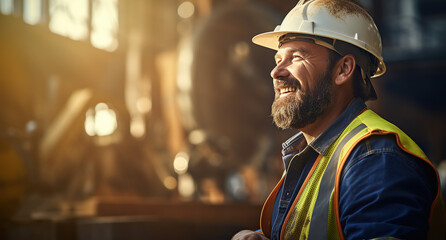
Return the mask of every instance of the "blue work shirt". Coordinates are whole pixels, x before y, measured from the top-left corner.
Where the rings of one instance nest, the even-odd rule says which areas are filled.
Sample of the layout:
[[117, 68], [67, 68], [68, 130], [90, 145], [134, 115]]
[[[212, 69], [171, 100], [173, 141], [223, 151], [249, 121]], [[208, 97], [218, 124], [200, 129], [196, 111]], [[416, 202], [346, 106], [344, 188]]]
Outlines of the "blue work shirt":
[[[341, 225], [346, 239], [369, 239], [390, 236], [402, 239], [425, 239], [428, 229], [430, 208], [436, 195], [437, 183], [435, 172], [424, 162], [399, 148], [394, 135], [374, 135], [357, 144], [347, 159], [342, 172], [339, 193], [339, 207]], [[289, 139], [282, 145], [283, 160], [286, 171], [285, 179], [276, 198], [272, 216], [271, 235], [272, 240], [279, 239], [282, 226], [285, 218], [308, 173], [319, 155], [324, 155], [332, 144], [353, 119], [366, 109], [365, 103], [360, 99], [355, 99], [330, 127], [308, 145], [301, 131]]]

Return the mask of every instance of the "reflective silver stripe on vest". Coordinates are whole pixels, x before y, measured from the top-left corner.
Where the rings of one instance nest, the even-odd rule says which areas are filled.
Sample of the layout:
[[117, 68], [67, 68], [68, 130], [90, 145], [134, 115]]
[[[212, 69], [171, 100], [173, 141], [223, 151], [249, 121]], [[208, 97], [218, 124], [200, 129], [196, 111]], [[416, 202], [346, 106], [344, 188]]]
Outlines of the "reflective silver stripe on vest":
[[348, 133], [341, 141], [335, 150], [331, 157], [327, 167], [321, 180], [319, 191], [314, 208], [311, 220], [308, 239], [327, 239], [327, 235], [328, 219], [330, 199], [334, 189], [335, 180], [339, 158], [342, 150], [346, 143], [362, 130], [366, 128], [366, 124], [360, 124]]

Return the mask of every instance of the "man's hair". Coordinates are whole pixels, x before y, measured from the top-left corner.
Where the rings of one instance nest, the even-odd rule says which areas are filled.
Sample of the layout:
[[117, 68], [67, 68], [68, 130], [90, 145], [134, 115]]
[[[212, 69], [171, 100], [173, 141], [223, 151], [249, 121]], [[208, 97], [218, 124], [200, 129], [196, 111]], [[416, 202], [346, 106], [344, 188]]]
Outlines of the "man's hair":
[[[361, 69], [358, 65], [356, 65], [353, 76], [353, 83], [352, 81], [353, 87], [353, 92], [355, 97], [361, 98], [365, 101], [369, 100], [370, 98], [367, 93], [367, 91], [365, 85], [364, 79], [362, 78]], [[328, 49], [329, 53], [328, 60], [328, 65], [329, 69], [333, 69], [334, 65], [342, 58], [342, 56], [336, 52], [332, 50]]]

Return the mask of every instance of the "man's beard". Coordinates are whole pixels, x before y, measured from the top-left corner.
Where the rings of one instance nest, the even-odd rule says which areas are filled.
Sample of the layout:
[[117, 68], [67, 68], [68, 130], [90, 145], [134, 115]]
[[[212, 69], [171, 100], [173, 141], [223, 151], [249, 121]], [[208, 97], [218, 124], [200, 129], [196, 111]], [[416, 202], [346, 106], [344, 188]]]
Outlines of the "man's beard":
[[292, 128], [295, 129], [300, 129], [316, 121], [318, 117], [325, 113], [331, 102], [332, 98], [332, 88], [330, 80], [331, 72], [328, 67], [323, 76], [320, 77], [317, 82], [314, 89], [302, 92], [299, 86], [296, 91], [297, 95], [294, 97], [289, 97], [281, 98], [277, 94], [272, 106], [272, 114], [274, 122], [279, 128], [286, 129]]

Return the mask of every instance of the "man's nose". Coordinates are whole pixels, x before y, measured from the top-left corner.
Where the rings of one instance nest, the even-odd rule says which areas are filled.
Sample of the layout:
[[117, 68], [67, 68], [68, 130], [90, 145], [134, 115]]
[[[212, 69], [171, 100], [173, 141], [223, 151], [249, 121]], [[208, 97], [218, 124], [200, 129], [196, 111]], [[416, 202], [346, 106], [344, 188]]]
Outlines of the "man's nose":
[[273, 68], [270, 74], [273, 79], [280, 79], [287, 76], [289, 73], [287, 69], [286, 68], [283, 63], [279, 63]]

